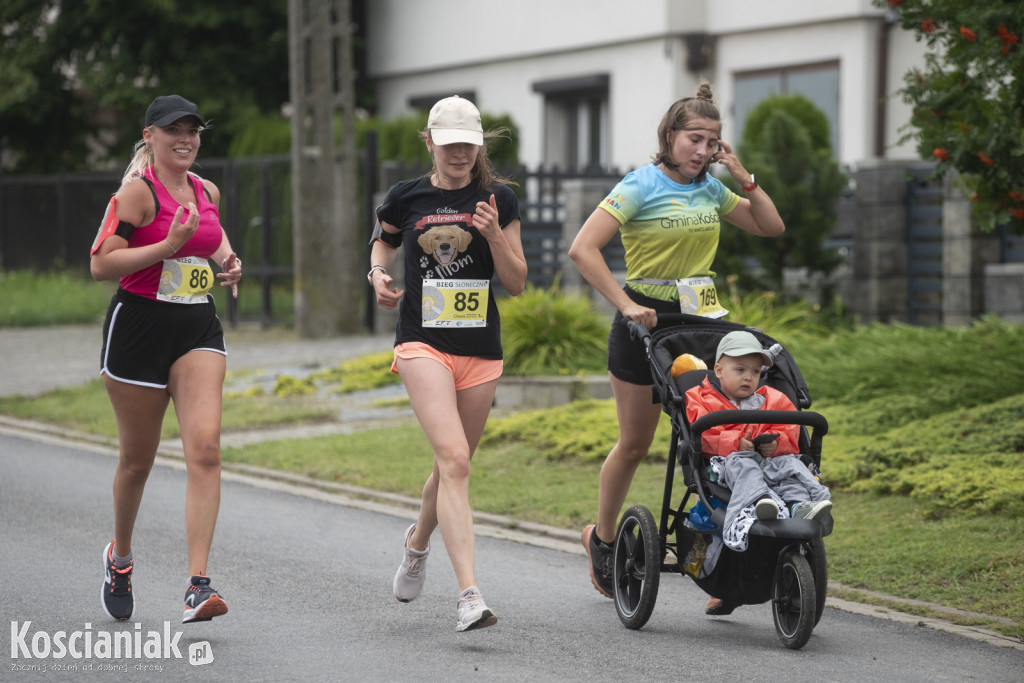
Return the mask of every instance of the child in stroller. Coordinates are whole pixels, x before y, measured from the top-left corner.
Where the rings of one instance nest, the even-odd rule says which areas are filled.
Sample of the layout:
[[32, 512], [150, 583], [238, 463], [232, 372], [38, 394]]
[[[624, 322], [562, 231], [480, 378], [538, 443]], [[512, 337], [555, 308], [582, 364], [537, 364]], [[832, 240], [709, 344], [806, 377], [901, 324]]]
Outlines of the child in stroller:
[[[746, 551], [749, 531], [754, 521], [792, 517], [819, 520], [829, 513], [832, 505], [828, 488], [821, 484], [799, 458], [799, 426], [795, 424], [727, 424], [709, 428], [701, 435], [701, 453], [708, 459], [720, 485], [730, 489], [732, 494], [725, 516], [722, 541], [735, 551]], [[686, 416], [690, 423], [715, 410], [796, 410], [795, 406], [782, 392], [767, 386], [757, 387], [763, 367], [770, 367], [774, 362], [751, 332], [736, 330], [723, 336], [717, 348], [713, 376], [710, 372], [702, 383], [689, 389], [685, 395]], [[705, 610], [710, 614], [728, 614], [732, 608], [713, 596]]]

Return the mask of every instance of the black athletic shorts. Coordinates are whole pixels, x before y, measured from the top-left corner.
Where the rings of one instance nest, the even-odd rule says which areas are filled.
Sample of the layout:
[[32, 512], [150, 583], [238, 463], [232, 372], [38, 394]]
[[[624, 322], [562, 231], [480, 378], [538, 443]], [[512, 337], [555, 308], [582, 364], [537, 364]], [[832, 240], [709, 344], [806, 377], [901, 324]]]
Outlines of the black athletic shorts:
[[184, 354], [196, 350], [207, 350], [227, 355], [222, 326], [217, 316], [213, 296], [209, 295], [207, 304], [183, 304], [159, 301], [132, 294], [119, 288], [111, 300], [103, 327], [103, 344], [101, 352], [101, 373], [121, 382], [166, 389], [171, 365]]
[[[631, 339], [628, 329], [621, 313], [617, 311], [609, 333], [607, 357], [608, 371], [618, 379], [632, 384], [643, 385], [654, 385], [643, 341]], [[678, 301], [667, 301], [648, 297], [632, 289], [627, 285], [624, 290], [631, 300], [643, 306], [654, 309], [657, 313], [680, 313], [680, 305]]]

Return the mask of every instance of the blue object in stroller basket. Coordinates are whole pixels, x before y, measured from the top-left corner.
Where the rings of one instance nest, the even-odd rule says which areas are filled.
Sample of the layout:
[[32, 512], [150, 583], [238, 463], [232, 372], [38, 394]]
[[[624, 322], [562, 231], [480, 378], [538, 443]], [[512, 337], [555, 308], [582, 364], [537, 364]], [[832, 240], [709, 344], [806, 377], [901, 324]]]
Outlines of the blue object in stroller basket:
[[[701, 531], [714, 531], [720, 529], [711, 518], [711, 513], [704, 504], [703, 501], [698, 500], [696, 504], [692, 506], [689, 512], [689, 519], [695, 529]], [[711, 499], [712, 508], [725, 507], [725, 504], [715, 499]]]

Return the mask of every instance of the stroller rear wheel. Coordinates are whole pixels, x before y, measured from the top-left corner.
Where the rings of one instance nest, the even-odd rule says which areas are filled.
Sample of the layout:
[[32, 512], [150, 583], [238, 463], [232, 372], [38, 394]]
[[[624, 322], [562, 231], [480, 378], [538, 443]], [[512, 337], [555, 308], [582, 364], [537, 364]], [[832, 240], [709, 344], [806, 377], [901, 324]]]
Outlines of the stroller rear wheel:
[[788, 649], [797, 649], [803, 647], [809, 639], [815, 623], [816, 607], [816, 592], [810, 563], [795, 547], [785, 550], [775, 576], [773, 589], [772, 608], [777, 634]]
[[614, 544], [613, 567], [614, 598], [617, 612], [621, 622], [629, 629], [639, 629], [646, 623], [652, 614], [658, 591], [661, 566], [661, 544], [657, 525], [651, 512], [645, 506], [637, 505], [630, 508], [621, 519]]

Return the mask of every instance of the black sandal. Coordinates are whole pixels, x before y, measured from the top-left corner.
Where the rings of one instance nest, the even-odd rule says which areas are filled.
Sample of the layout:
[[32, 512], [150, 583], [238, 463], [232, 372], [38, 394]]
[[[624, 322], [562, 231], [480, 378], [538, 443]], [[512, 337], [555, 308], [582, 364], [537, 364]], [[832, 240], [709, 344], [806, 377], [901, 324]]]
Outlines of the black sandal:
[[712, 607], [708, 607], [704, 610], [706, 615], [717, 616], [722, 616], [731, 614], [740, 605], [723, 601], [719, 605]]

